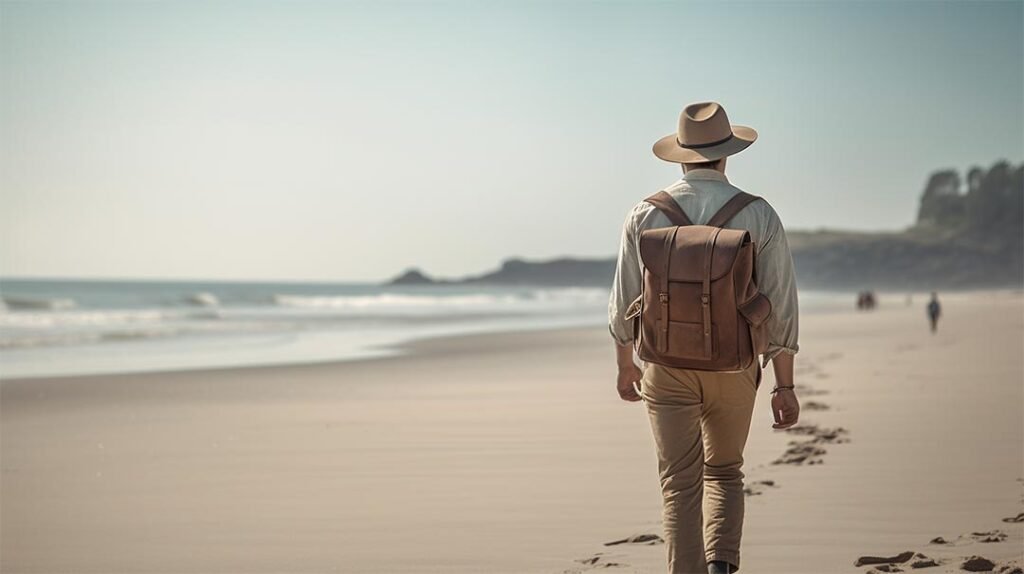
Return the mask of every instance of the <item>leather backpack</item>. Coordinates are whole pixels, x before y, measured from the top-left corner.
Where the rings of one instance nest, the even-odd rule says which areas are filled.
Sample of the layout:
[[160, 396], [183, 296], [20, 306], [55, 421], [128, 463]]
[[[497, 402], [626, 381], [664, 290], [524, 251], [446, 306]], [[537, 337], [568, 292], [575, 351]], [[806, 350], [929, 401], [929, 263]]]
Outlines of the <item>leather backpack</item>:
[[740, 192], [729, 200], [705, 225], [695, 225], [669, 193], [662, 191], [644, 200], [667, 215], [674, 226], [647, 230], [640, 234], [639, 249], [644, 268], [642, 296], [630, 306], [626, 316], [634, 320], [636, 350], [642, 360], [671, 367], [716, 372], [743, 371], [767, 349], [765, 322], [772, 310], [770, 300], [758, 291], [756, 283], [756, 249], [747, 230], [721, 228], [737, 213], [759, 197]]

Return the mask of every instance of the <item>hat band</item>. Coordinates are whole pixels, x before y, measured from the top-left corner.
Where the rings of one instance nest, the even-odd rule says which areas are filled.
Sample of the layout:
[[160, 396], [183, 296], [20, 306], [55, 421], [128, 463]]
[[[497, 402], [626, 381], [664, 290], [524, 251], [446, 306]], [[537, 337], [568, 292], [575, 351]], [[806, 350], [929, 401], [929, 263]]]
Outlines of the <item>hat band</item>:
[[730, 135], [723, 139], [716, 141], [708, 143], [698, 144], [692, 144], [688, 145], [683, 143], [679, 141], [678, 137], [676, 138], [677, 146], [687, 149], [698, 149], [716, 146], [727, 142], [732, 139], [734, 136], [731, 132]]

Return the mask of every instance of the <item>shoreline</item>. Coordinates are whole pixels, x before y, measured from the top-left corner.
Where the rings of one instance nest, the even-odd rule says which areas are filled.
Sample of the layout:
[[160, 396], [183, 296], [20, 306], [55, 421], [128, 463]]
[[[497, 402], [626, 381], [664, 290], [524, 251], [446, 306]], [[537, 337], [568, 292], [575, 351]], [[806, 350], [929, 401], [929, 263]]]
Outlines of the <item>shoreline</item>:
[[[106, 377], [153, 374], [160, 374], [251, 369], [301, 367], [308, 365], [325, 365], [389, 359], [404, 356], [412, 349], [427, 341], [466, 337], [498, 337], [507, 334], [554, 331], [586, 330], [600, 324], [599, 320], [570, 320], [559, 323], [516, 325], [499, 328], [486, 324], [476, 325], [471, 328], [456, 332], [432, 334], [415, 334], [400, 338], [384, 338], [383, 342], [364, 345], [350, 349], [346, 352], [335, 351], [330, 358], [314, 359], [298, 357], [285, 357], [265, 362], [254, 362], [233, 364], [185, 365], [178, 367], [140, 367], [136, 369], [126, 369], [105, 371], [28, 375], [6, 377], [0, 371], [0, 382], [63, 378]], [[304, 333], [308, 338], [333, 337], [356, 338], [354, 333], [336, 333], [325, 331]], [[271, 337], [292, 337], [294, 333], [271, 334]], [[154, 341], [147, 341], [133, 344], [150, 344]], [[101, 350], [105, 344], [97, 344]]]
[[[660, 534], [660, 494], [649, 426], [641, 405], [623, 403], [614, 392], [614, 361], [606, 329], [594, 328], [444, 337], [408, 343], [402, 356], [318, 364], [0, 381], [0, 449], [2, 456], [0, 568], [5, 571], [260, 572], [578, 572], [620, 563], [615, 571], [649, 573], [664, 571], [664, 545], [604, 544], [646, 532]], [[929, 335], [921, 306], [882, 305], [877, 311], [806, 315], [797, 363], [805, 435], [771, 431], [767, 390], [760, 389], [746, 454], [747, 514], [743, 552], [744, 568], [766, 574], [870, 572], [852, 565], [859, 556], [920, 552], [942, 562], [927, 572], [952, 572], [964, 553], [982, 554], [1002, 564], [1016, 560], [1024, 525], [1000, 522], [1024, 510], [1024, 421], [1021, 414], [1024, 368], [1017, 344], [1024, 341], [1024, 301], [1018, 294], [950, 296], [938, 335]], [[772, 464], [807, 442], [826, 451], [817, 463]], [[978, 543], [969, 533], [997, 529], [1007, 536], [998, 543]], [[976, 380], [986, 391], [964, 395], [964, 380]], [[938, 535], [957, 544], [928, 545]], [[769, 368], [761, 387], [772, 385]]]
[[[335, 351], [336, 357], [305, 359], [299, 356], [249, 363], [183, 365], [178, 367], [141, 367], [71, 373], [49, 373], [7, 376], [3, 373], [2, 364], [4, 351], [0, 351], [0, 382], [52, 379], [174, 373], [222, 372], [226, 370], [300, 367], [308, 365], [326, 365], [375, 360], [385, 360], [405, 356], [425, 342], [464, 337], [499, 337], [506, 334], [584, 330], [594, 328], [605, 329], [605, 321], [600, 318], [590, 319], [565, 317], [561, 322], [512, 324], [501, 327], [483, 323], [461, 331], [419, 334], [413, 334], [395, 339], [392, 335], [381, 343], [371, 343], [349, 349], [345, 352]], [[811, 294], [816, 304], [802, 307], [802, 318], [835, 314], [842, 315], [850, 311], [847, 307], [835, 306], [834, 301], [827, 305], [818, 300], [823, 296], [834, 298], [842, 295], [851, 297], [851, 306], [855, 292], [833, 291], [816, 291]], [[983, 297], [1018, 298], [1024, 295], [1024, 288], [991, 288], [975, 290], [951, 291], [943, 295], [942, 299], [954, 301], [965, 298]], [[910, 295], [920, 304], [919, 298], [928, 294], [923, 292], [907, 293], [881, 290], [875, 292], [889, 309], [905, 307], [904, 298]], [[148, 345], [158, 341], [141, 341], [129, 343], [102, 343], [88, 347], [78, 347], [76, 351], [83, 352], [91, 348], [108, 352], [107, 345], [122, 345], [122, 351], [129, 352], [135, 349], [131, 345]], [[337, 337], [352, 338], [354, 333], [335, 333], [331, 331], [311, 331], [303, 334], [311, 339]], [[293, 337], [296, 333], [270, 334], [273, 337]], [[67, 347], [55, 347], [61, 351]], [[176, 343], [184, 346], [184, 341]]]
[[[514, 341], [518, 351], [527, 349], [533, 346], [528, 340], [533, 335], [551, 334], [560, 339], [565, 338], [571, 339], [581, 335], [591, 337], [599, 332], [607, 337], [606, 329], [599, 327], [570, 327], [557, 326], [530, 328], [519, 330], [504, 330], [419, 337], [375, 348], [383, 353], [346, 359], [332, 359], [308, 362], [199, 367], [166, 370], [79, 374], [0, 378], [0, 387], [6, 386], [10, 387], [43, 383], [65, 383], [88, 384], [88, 380], [141, 379], [221, 377], [225, 375], [253, 375], [263, 373], [284, 374], [290, 371], [360, 369], [400, 362], [436, 358], [457, 353], [480, 353], [495, 345]], [[613, 340], [608, 336], [609, 347]]]

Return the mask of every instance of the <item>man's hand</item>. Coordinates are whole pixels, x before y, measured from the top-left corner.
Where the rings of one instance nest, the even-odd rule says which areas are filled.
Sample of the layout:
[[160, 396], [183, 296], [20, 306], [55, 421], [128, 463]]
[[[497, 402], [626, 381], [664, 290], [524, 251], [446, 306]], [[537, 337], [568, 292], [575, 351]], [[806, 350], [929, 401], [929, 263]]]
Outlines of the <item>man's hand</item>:
[[779, 420], [778, 414], [781, 410], [781, 423], [777, 422], [773, 424], [773, 429], [784, 429], [792, 427], [797, 423], [799, 418], [800, 406], [794, 390], [790, 388], [783, 388], [778, 390], [772, 395], [771, 402], [771, 407], [773, 411], [773, 419]]
[[634, 382], [641, 380], [643, 373], [635, 364], [631, 363], [618, 367], [617, 388], [619, 395], [623, 400], [633, 402], [641, 400], [634, 387]]
[[617, 387], [618, 392], [621, 398], [626, 401], [635, 402], [641, 400], [632, 383], [639, 381], [642, 377], [642, 371], [633, 360], [633, 349], [631, 344], [622, 344], [616, 343], [616, 362], [618, 366]]
[[[798, 422], [800, 407], [795, 392], [794, 385], [795, 357], [793, 353], [783, 352], [775, 355], [772, 360], [775, 377], [775, 383], [777, 390], [772, 394], [771, 405], [774, 420], [781, 419], [781, 423], [777, 422], [773, 424], [773, 429], [785, 429], [793, 426]], [[782, 417], [778, 416], [781, 409]]]

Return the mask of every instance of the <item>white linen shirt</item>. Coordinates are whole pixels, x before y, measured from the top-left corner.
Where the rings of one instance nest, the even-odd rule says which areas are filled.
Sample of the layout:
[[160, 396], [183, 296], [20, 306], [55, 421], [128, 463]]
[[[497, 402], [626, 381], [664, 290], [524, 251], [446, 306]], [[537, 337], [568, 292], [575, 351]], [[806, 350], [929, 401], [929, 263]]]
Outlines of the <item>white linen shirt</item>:
[[[781, 352], [798, 353], [798, 303], [796, 281], [792, 257], [782, 223], [774, 209], [763, 199], [749, 204], [726, 224], [726, 228], [748, 230], [756, 247], [756, 272], [758, 289], [772, 302], [772, 312], [766, 323], [769, 345], [764, 357], [764, 365]], [[639, 235], [644, 230], [673, 226], [667, 216], [649, 203], [640, 202], [629, 213], [623, 226], [620, 250], [609, 302], [609, 331], [620, 345], [632, 344], [633, 326], [624, 319], [627, 309], [642, 293], [643, 264], [639, 254]], [[741, 191], [729, 183], [725, 175], [716, 170], [698, 169], [687, 172], [683, 178], [664, 190], [670, 194], [695, 224], [704, 224], [732, 197]]]

